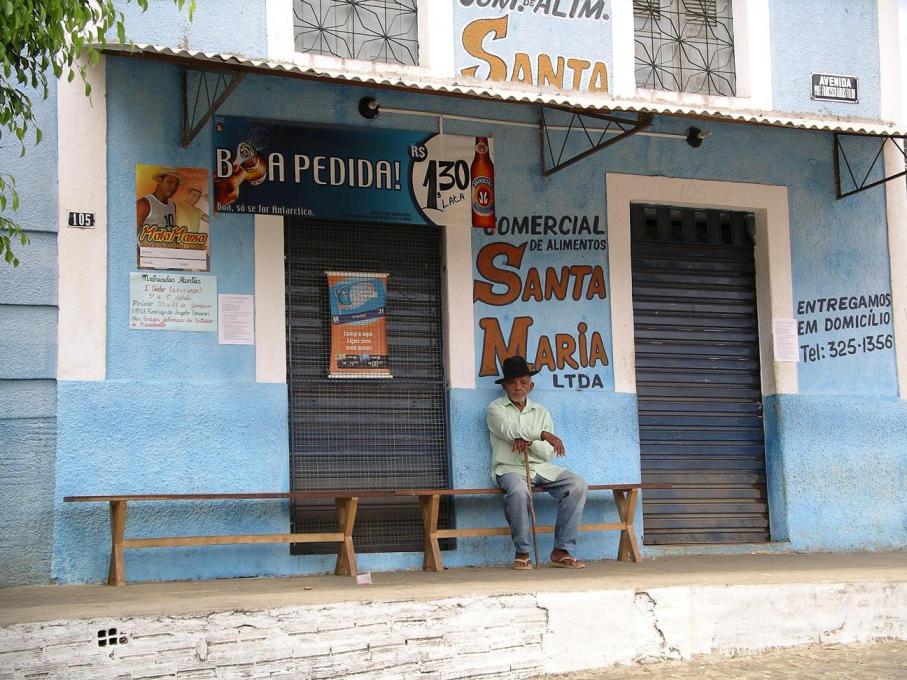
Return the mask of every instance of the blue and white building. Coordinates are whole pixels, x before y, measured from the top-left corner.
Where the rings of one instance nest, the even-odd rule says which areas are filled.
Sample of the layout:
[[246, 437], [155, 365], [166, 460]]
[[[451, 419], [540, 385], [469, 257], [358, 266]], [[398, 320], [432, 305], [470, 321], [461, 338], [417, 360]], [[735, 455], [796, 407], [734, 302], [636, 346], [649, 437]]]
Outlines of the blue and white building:
[[[5, 351], [0, 379], [0, 585], [105, 581], [110, 546], [106, 506], [63, 503], [67, 495], [304, 490], [315, 488], [482, 487], [491, 484], [484, 407], [501, 389], [493, 383], [504, 355], [519, 351], [540, 368], [533, 396], [551, 410], [571, 468], [595, 483], [666, 481], [674, 488], [646, 493], [638, 513], [646, 556], [703, 551], [863, 551], [907, 548], [907, 188], [903, 147], [907, 126], [907, 4], [902, 0], [402, 0], [393, 2], [200, 0], [192, 22], [169, 2], [154, 2], [146, 13], [124, 3], [131, 46], [109, 46], [89, 72], [91, 99], [79, 82], [58, 81], [36, 109], [46, 138], [22, 157], [2, 148], [2, 169], [16, 174], [30, 246], [18, 248], [22, 266], [0, 268], [0, 333]], [[386, 274], [387, 377], [331, 378], [332, 339], [326, 271]], [[321, 573], [333, 569], [332, 556], [301, 547], [255, 545], [157, 549], [126, 553], [130, 581]], [[332, 521], [331, 508], [264, 501], [257, 504], [206, 503], [178, 515], [165, 502], [135, 508], [126, 531], [134, 535], [284, 532]], [[168, 170], [180, 177], [183, 195], [197, 178], [208, 237], [204, 258], [183, 266], [172, 248], [137, 244], [136, 201]], [[420, 568], [422, 541], [418, 505], [362, 503], [355, 537], [362, 572]], [[475, 228], [470, 221], [470, 172], [478, 137], [489, 140], [494, 170], [494, 228]], [[460, 539], [443, 553], [447, 566], [500, 565], [511, 559], [508, 539]], [[443, 509], [443, 521], [463, 526], [503, 523], [499, 499], [465, 498]], [[612, 559], [617, 537], [583, 534], [577, 553], [587, 559]], [[154, 282], [176, 297], [143, 316]], [[591, 498], [586, 517], [615, 515], [609, 498]], [[169, 288], [184, 275], [191, 290]]]

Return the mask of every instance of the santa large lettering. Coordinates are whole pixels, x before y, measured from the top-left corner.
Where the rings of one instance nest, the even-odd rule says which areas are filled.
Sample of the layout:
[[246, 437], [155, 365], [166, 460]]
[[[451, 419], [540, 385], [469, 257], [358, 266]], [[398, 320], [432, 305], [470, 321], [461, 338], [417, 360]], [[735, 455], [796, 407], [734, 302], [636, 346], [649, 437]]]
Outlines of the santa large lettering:
[[[520, 302], [564, 301], [568, 299], [579, 302], [607, 298], [604, 270], [600, 265], [576, 264], [548, 267], [542, 272], [536, 267], [521, 268], [528, 243], [517, 244], [497, 242], [484, 246], [477, 255], [476, 266], [479, 277], [474, 282], [473, 301], [495, 306], [502, 306]], [[535, 322], [534, 317], [522, 315], [514, 318], [509, 334], [506, 338], [498, 318], [490, 316], [478, 320], [483, 336], [479, 376], [497, 375], [499, 363], [508, 356], [519, 354], [526, 356], [539, 368], [546, 368], [550, 371], [579, 370], [609, 365], [609, 361], [602, 336], [582, 321], [568, 331], [539, 335], [534, 347], [529, 347], [529, 329]], [[554, 387], [603, 387], [601, 376], [580, 374], [553, 375]]]

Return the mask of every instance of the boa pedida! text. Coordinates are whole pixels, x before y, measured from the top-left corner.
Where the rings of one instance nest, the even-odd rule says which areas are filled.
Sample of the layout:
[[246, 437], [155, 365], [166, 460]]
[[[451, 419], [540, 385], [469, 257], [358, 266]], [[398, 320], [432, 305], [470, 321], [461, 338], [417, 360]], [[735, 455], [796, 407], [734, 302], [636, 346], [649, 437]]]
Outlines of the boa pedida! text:
[[[521, 267], [527, 244], [516, 245], [503, 242], [496, 242], [484, 246], [477, 255], [476, 266], [480, 278], [474, 281], [473, 301], [495, 306], [502, 306], [519, 302], [563, 300], [589, 301], [607, 298], [604, 271], [600, 265], [578, 264], [546, 267], [543, 271], [532, 266], [522, 272]], [[602, 337], [598, 331], [589, 332], [588, 324], [581, 322], [568, 332], [540, 336], [534, 348], [528, 346], [528, 332], [535, 320], [530, 316], [516, 316], [513, 322], [509, 337], [505, 339], [498, 318], [486, 317], [478, 320], [483, 336], [480, 376], [496, 375], [498, 363], [508, 356], [521, 354], [534, 363], [536, 368], [544, 367], [551, 371], [607, 366], [609, 362]], [[568, 388], [576, 377], [580, 386], [602, 387], [600, 376], [568, 376]]]

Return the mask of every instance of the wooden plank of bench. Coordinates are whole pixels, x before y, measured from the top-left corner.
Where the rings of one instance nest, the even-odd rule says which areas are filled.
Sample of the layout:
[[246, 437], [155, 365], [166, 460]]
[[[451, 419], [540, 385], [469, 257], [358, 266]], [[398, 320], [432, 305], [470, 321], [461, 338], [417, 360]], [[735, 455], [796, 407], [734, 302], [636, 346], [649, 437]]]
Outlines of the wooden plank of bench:
[[621, 532], [618, 553], [618, 560], [623, 561], [629, 559], [635, 562], [640, 562], [641, 556], [634, 528], [635, 513], [638, 495], [638, 489], [632, 488], [627, 491], [615, 489], [613, 493], [619, 517], [625, 528]]
[[424, 529], [423, 570], [439, 571], [443, 570], [443, 564], [438, 543], [438, 530], [437, 526], [439, 513], [440, 498], [437, 494], [419, 497], [421, 515]]
[[67, 496], [63, 497], [63, 502], [95, 502], [130, 501], [185, 501], [208, 500], [303, 500], [349, 498], [372, 498], [392, 496], [398, 495], [395, 490], [382, 490], [366, 489], [364, 490], [321, 490], [286, 492], [236, 493], [138, 494], [134, 494], [79, 496]]
[[[447, 529], [437, 529], [435, 533], [437, 538], [475, 537], [486, 536], [511, 535], [510, 527], [482, 527]], [[577, 527], [578, 531], [584, 532], [597, 531], [620, 530], [624, 529], [624, 523], [596, 523], [594, 524], [582, 524]], [[536, 534], [550, 534], [555, 532], [555, 525], [537, 525]]]
[[[356, 559], [352, 535], [360, 496], [370, 498], [394, 496], [394, 491], [367, 489], [362, 490], [320, 490], [288, 492], [215, 493], [187, 494], [135, 494], [80, 496], [65, 496], [63, 502], [105, 502], [109, 503], [111, 534], [111, 554], [108, 575], [108, 585], [125, 586], [124, 549], [131, 548], [176, 547], [196, 545], [335, 542], [339, 544], [334, 574], [356, 576]], [[128, 501], [195, 501], [218, 500], [290, 500], [333, 499], [337, 507], [338, 519], [338, 532], [157, 537], [129, 539], [124, 538]]]
[[[418, 497], [422, 514], [424, 537], [424, 549], [423, 570], [440, 571], [444, 569], [438, 539], [449, 538], [510, 535], [510, 527], [479, 527], [448, 529], [438, 529], [437, 524], [441, 496], [450, 496], [499, 494], [503, 491], [497, 487], [471, 489], [414, 489], [398, 490], [395, 495]], [[670, 484], [639, 484], [588, 485], [589, 491], [612, 490], [620, 521], [615, 523], [589, 523], [579, 525], [578, 530], [583, 532], [617, 530], [621, 531], [617, 560], [639, 562], [641, 557], [634, 527], [636, 506], [640, 489], [658, 489], [671, 488]], [[555, 527], [550, 525], [536, 526], [536, 532], [542, 534], [554, 533]], [[534, 487], [533, 492], [542, 492], [542, 488]]]
[[111, 552], [108, 576], [108, 585], [125, 586], [124, 548], [123, 544], [127, 510], [127, 502], [123, 500], [109, 502], [111, 537]]
[[284, 534], [221, 535], [187, 536], [162, 537], [127, 539], [122, 540], [122, 548], [128, 548], [182, 547], [196, 545], [264, 544], [270, 543], [343, 542], [345, 535], [341, 532], [334, 533]]
[[[430, 496], [434, 495], [442, 496], [477, 495], [502, 494], [502, 490], [498, 487], [490, 487], [486, 488], [448, 489], [403, 489], [392, 492], [398, 496]], [[632, 489], [669, 489], [673, 487], [669, 484], [643, 483], [645, 484], [619, 484], [597, 485], [588, 485], [589, 491], [610, 490], [621, 490], [628, 491]], [[541, 487], [534, 487], [533, 492], [540, 493], [545, 490]]]
[[341, 536], [335, 568], [335, 575], [348, 575], [355, 576], [357, 572], [355, 553], [352, 539], [352, 535], [358, 504], [358, 498], [351, 497], [335, 498], [338, 515], [338, 525], [341, 531]]

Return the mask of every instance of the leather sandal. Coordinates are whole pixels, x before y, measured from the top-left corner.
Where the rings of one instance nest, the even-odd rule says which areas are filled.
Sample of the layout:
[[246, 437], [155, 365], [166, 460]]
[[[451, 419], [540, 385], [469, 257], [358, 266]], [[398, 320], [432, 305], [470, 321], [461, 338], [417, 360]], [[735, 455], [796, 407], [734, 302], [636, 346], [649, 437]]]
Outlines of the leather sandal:
[[568, 554], [561, 557], [556, 560], [552, 559], [548, 564], [549, 567], [553, 567], [573, 569], [582, 569], [586, 567], [586, 565]]
[[532, 570], [533, 566], [530, 558], [514, 558], [512, 565], [512, 569], [517, 570]]

